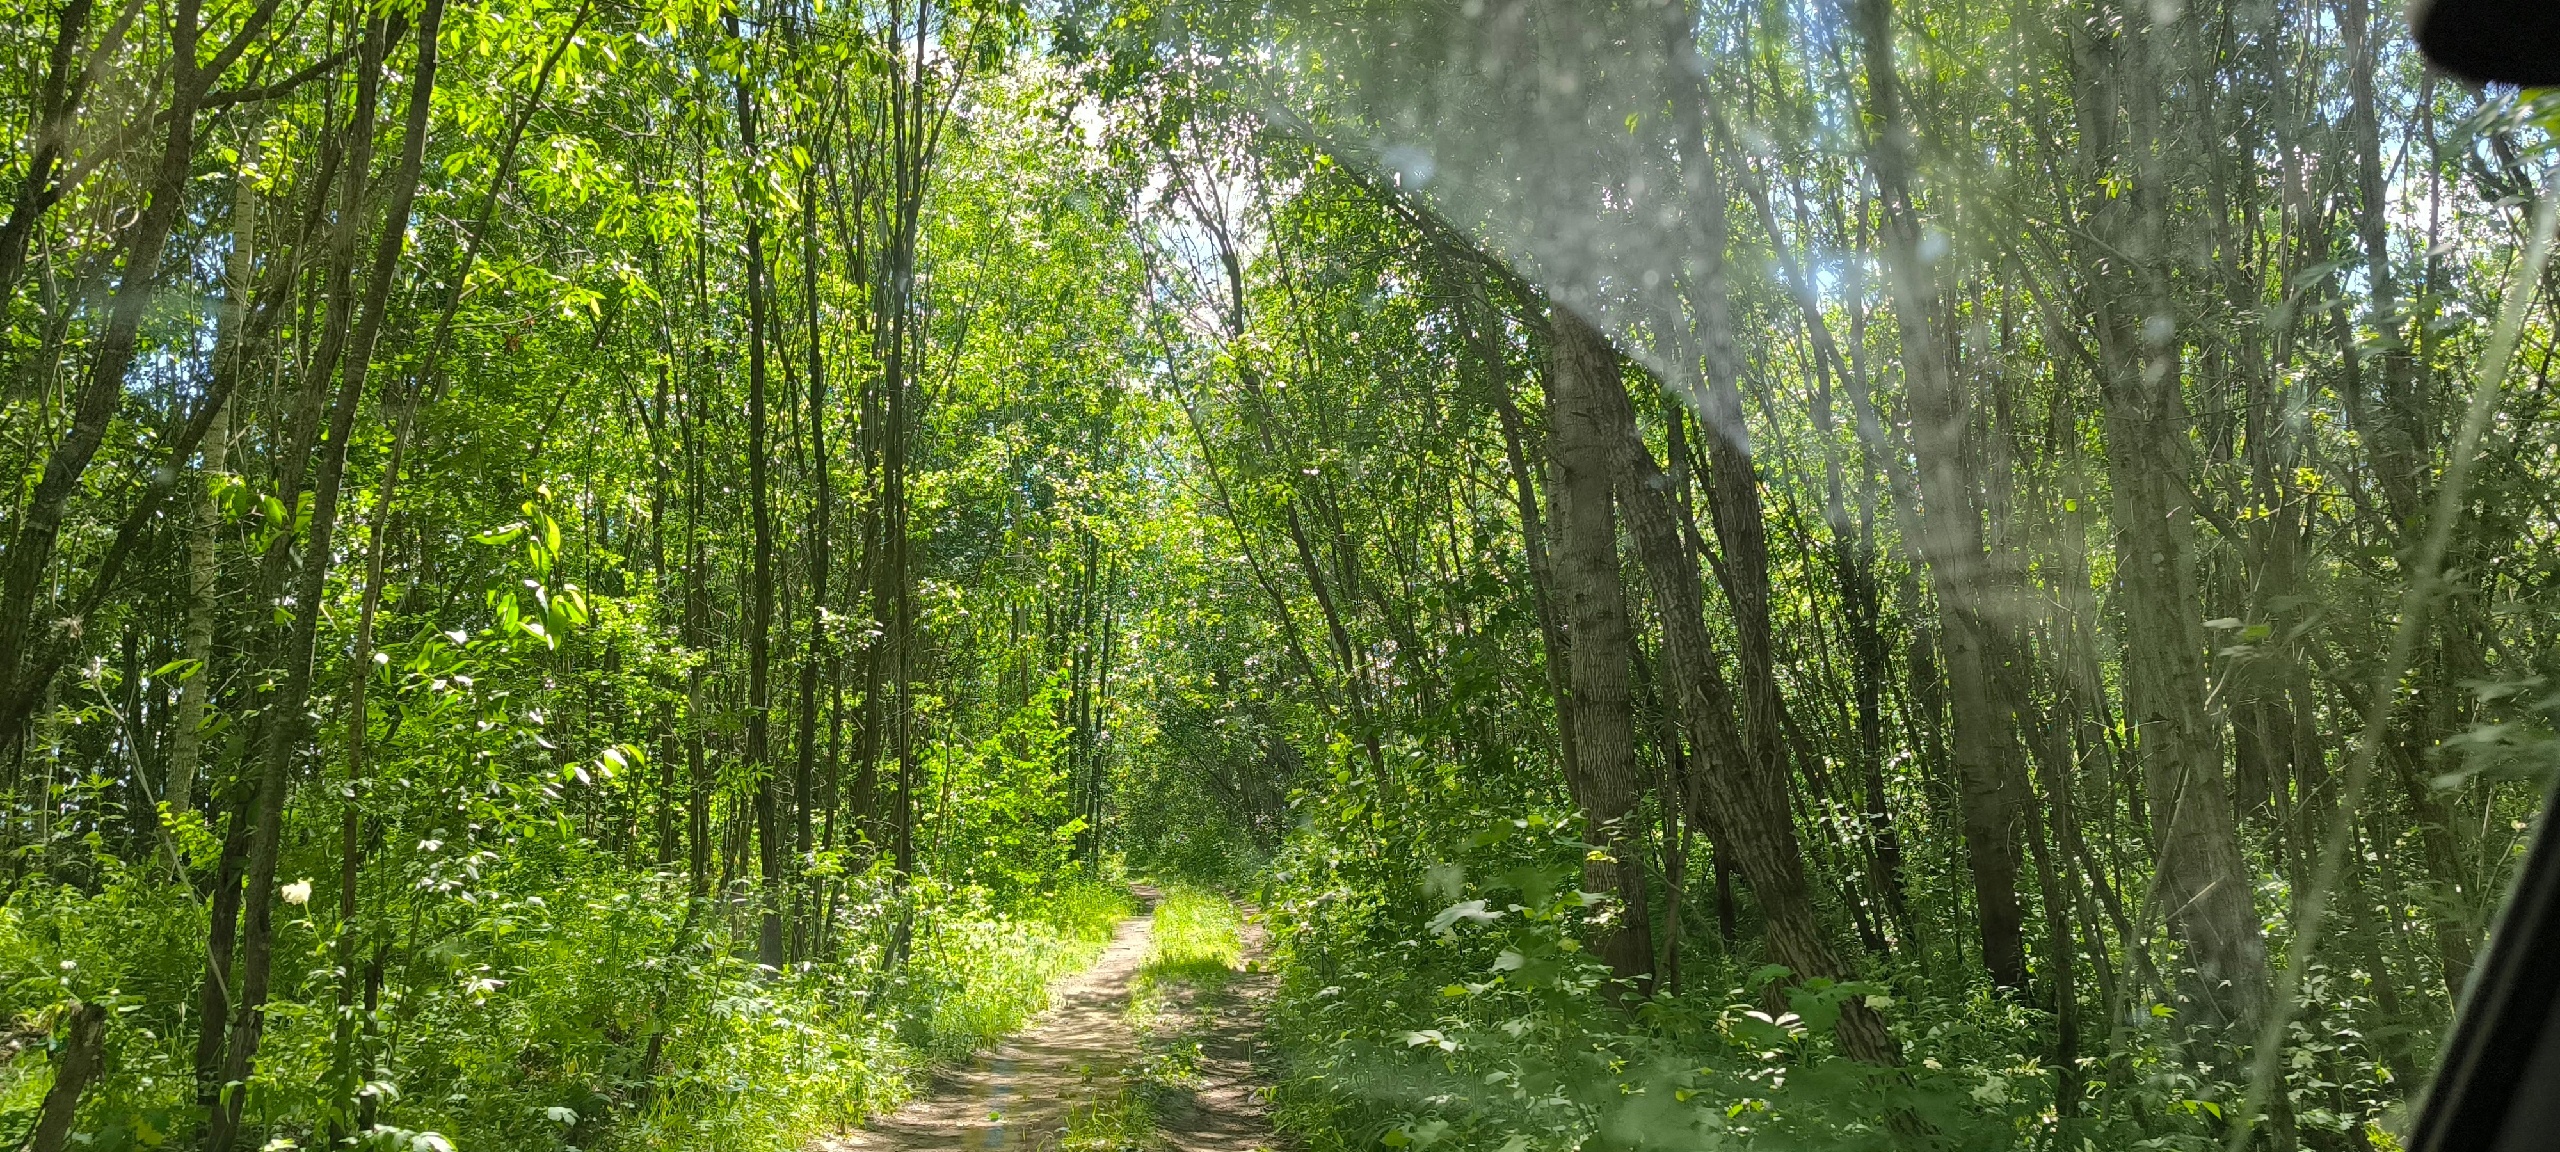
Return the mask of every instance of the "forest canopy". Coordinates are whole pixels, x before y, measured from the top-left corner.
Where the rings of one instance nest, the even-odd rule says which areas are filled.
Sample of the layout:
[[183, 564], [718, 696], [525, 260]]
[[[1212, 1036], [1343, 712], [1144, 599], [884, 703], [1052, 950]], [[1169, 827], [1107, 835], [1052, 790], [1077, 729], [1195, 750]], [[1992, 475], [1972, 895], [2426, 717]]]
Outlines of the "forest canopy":
[[2554, 97], [2430, 72], [2394, 6], [2369, 0], [849, 0], [18, 0], [1, 11], [0, 446], [18, 477], [0, 516], [0, 1138], [31, 1148], [795, 1149], [887, 1111], [1036, 1012], [1132, 910], [1132, 880], [1224, 893], [1269, 928], [1270, 1111], [1287, 1143], [1312, 1149], [2398, 1149], [2558, 764], [2560, 274], [2551, 270]]

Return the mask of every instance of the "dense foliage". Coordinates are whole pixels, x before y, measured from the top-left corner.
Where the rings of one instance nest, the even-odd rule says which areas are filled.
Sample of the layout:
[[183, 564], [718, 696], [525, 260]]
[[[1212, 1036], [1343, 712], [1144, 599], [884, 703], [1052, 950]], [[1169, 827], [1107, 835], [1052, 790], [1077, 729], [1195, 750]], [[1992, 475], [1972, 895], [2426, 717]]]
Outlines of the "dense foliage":
[[1219, 889], [1255, 895], [1275, 929], [1278, 1116], [1308, 1148], [2390, 1148], [2539, 810], [2551, 760], [2555, 301], [2543, 102], [2438, 82], [2372, 0], [1662, 3], [865, 0], [849, 5], [407, 0], [27, 0], [1, 15], [3, 447], [19, 480], [0, 518], [2, 1138], [36, 1147], [781, 1148], [897, 1104], [921, 1070], [1010, 1031], [1111, 935], [1129, 873], [1174, 879], [1148, 978], [1208, 980], [1246, 947]]

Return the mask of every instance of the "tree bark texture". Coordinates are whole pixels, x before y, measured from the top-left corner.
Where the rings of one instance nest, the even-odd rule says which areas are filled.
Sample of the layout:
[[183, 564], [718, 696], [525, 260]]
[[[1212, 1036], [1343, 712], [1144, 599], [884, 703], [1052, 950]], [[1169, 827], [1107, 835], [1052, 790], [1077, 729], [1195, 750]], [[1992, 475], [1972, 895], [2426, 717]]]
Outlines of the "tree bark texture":
[[1617, 546], [1617, 525], [1611, 493], [1609, 424], [1604, 411], [1606, 392], [1619, 387], [1617, 358], [1605, 338], [1568, 312], [1558, 308], [1551, 350], [1549, 440], [1557, 473], [1552, 497], [1557, 533], [1555, 577], [1569, 649], [1568, 676], [1575, 747], [1573, 793], [1584, 812], [1587, 839], [1599, 849], [1585, 866], [1587, 889], [1616, 894], [1621, 906], [1597, 950], [1616, 975], [1644, 986], [1653, 976], [1650, 904], [1642, 862], [1642, 831], [1635, 820], [1640, 789], [1629, 682], [1632, 640]]

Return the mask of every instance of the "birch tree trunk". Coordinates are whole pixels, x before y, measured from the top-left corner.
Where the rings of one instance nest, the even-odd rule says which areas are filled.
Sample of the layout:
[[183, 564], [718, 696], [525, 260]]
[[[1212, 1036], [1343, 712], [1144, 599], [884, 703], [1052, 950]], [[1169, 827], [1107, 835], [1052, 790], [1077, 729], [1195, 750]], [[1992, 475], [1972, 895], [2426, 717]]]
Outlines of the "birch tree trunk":
[[[175, 714], [163, 796], [172, 816], [191, 810], [211, 686], [219, 565], [217, 538], [223, 516], [212, 487], [227, 467], [232, 406], [226, 396], [216, 407], [202, 444], [201, 485], [187, 537], [188, 606], [183, 639], [183, 656], [194, 666], [182, 686]], [[215, 351], [216, 366], [238, 376], [253, 276], [258, 197], [254, 176], [258, 155], [258, 136], [254, 128], [244, 137], [235, 189], [232, 246], [226, 262], [226, 299], [219, 317]]]

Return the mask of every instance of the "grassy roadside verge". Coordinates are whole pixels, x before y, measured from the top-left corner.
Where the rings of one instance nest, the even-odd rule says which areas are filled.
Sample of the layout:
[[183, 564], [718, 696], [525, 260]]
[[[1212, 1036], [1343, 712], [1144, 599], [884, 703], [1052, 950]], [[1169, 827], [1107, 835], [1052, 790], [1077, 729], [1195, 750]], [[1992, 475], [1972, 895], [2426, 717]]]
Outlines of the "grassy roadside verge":
[[653, 1101], [606, 1131], [598, 1146], [610, 1149], [701, 1148], [796, 1149], [823, 1132], [895, 1109], [915, 1094], [930, 1066], [960, 1060], [1010, 1034], [1048, 1004], [1057, 981], [1090, 965], [1134, 906], [1125, 887], [1079, 879], [1015, 909], [996, 907], [975, 891], [920, 893], [911, 953], [905, 965], [885, 970], [875, 966], [881, 941], [865, 940], [836, 963], [760, 981], [749, 972], [702, 989], [698, 1002], [678, 1011], [667, 1046], [669, 1068]]

